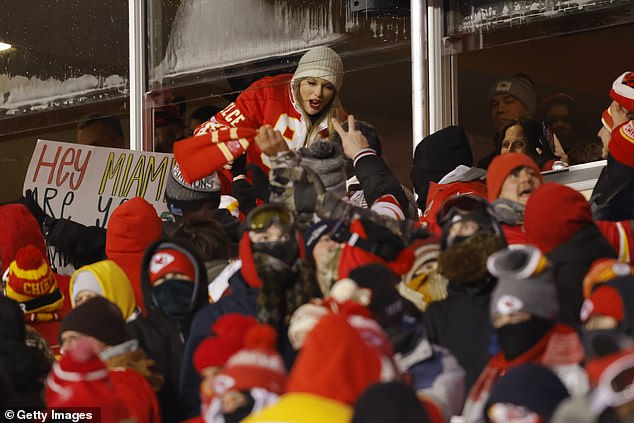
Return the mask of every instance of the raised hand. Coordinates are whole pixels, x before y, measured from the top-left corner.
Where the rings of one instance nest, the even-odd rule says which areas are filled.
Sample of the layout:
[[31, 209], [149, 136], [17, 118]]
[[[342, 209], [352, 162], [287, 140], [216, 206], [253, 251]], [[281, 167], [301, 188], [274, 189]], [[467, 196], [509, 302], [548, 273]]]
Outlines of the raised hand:
[[360, 150], [369, 147], [368, 141], [361, 131], [357, 130], [354, 117], [353, 115], [348, 115], [348, 128], [347, 132], [335, 118], [332, 118], [332, 122], [333, 126], [341, 138], [344, 153], [348, 158], [353, 159]]

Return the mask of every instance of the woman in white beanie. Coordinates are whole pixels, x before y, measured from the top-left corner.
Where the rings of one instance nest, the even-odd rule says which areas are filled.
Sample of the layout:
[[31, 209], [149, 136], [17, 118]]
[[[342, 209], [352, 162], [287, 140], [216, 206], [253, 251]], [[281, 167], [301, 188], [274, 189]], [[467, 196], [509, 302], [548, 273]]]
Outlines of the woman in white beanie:
[[[195, 138], [202, 139], [201, 135], [209, 134], [222, 129], [231, 128], [240, 128], [240, 134], [252, 133], [256, 142], [250, 142], [248, 135], [238, 135], [249, 143], [242, 145], [243, 149], [223, 149], [221, 160], [231, 161], [247, 150], [249, 159], [268, 173], [270, 164], [267, 157], [281, 151], [294, 150], [307, 146], [319, 139], [328, 139], [331, 134], [335, 132], [331, 125], [331, 117], [341, 121], [348, 117], [339, 102], [339, 94], [343, 77], [343, 63], [338, 54], [328, 47], [320, 46], [308, 50], [302, 57], [294, 74], [284, 74], [261, 78], [239, 95], [237, 99], [195, 130]], [[197, 179], [196, 171], [203, 168], [207, 171], [211, 164], [199, 164], [200, 156], [192, 153], [185, 145], [190, 140], [184, 140], [175, 151], [176, 158], [186, 178]]]

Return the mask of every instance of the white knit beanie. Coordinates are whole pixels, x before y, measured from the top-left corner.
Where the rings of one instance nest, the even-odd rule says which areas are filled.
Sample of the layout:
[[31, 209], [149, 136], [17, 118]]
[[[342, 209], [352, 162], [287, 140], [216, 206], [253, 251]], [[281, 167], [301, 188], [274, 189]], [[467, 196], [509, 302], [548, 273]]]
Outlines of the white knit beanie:
[[301, 78], [314, 77], [322, 78], [333, 84], [339, 93], [343, 77], [343, 64], [341, 58], [335, 51], [328, 47], [324, 46], [320, 46], [308, 50], [301, 58], [292, 80], [297, 80]]

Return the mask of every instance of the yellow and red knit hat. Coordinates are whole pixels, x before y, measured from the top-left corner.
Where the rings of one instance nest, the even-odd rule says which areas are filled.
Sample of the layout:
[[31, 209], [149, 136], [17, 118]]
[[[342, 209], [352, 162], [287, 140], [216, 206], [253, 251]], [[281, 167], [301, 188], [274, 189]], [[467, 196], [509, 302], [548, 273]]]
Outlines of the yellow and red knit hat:
[[6, 296], [22, 304], [23, 310], [26, 313], [52, 312], [61, 309], [63, 301], [63, 296], [57, 286], [55, 276], [42, 254], [36, 247], [29, 245], [17, 251], [15, 260], [10, 264], [6, 284]]

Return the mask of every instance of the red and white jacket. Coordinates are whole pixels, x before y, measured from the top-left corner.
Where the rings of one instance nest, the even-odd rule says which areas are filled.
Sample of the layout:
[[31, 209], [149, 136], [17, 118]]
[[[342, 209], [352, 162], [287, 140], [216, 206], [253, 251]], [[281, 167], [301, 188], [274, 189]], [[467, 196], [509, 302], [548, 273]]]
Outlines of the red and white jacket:
[[[253, 141], [256, 129], [267, 124], [280, 131], [291, 150], [296, 150], [317, 139], [328, 137], [328, 124], [325, 120], [319, 124], [318, 131], [307, 140], [309, 124], [302, 113], [299, 102], [295, 99], [292, 88], [292, 74], [282, 74], [275, 76], [262, 78], [254, 83], [231, 103], [209, 120], [198, 127], [194, 132], [194, 136], [177, 142], [174, 147], [174, 154], [186, 180], [195, 180], [207, 175], [246, 152], [249, 160], [268, 172], [270, 165], [268, 157], [260, 151]], [[247, 131], [231, 131], [232, 128], [244, 129]]]

